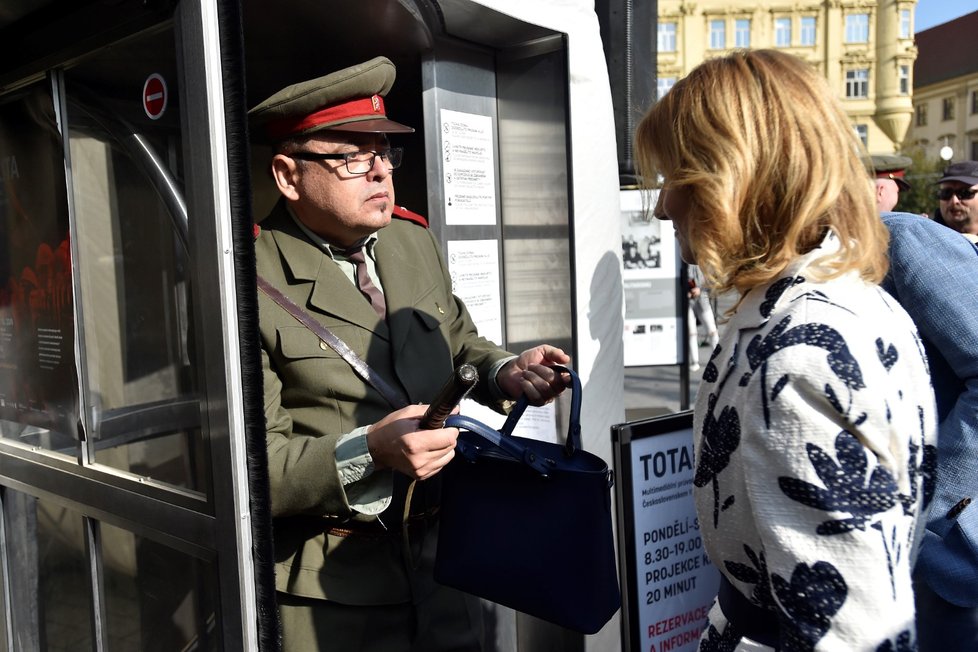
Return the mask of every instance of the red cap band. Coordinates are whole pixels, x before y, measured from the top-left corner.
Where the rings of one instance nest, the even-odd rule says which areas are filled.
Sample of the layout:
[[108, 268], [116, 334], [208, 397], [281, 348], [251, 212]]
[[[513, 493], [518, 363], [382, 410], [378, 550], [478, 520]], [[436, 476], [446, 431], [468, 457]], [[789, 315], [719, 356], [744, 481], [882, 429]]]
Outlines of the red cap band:
[[352, 121], [357, 118], [367, 118], [386, 117], [383, 99], [380, 95], [374, 95], [370, 97], [354, 99], [343, 103], [326, 107], [306, 116], [275, 121], [268, 123], [266, 128], [268, 135], [271, 139], [276, 140], [325, 124], [343, 124]]
[[883, 179], [889, 179], [902, 178], [906, 175], [904, 170], [896, 170], [898, 171], [877, 172], [876, 177]]

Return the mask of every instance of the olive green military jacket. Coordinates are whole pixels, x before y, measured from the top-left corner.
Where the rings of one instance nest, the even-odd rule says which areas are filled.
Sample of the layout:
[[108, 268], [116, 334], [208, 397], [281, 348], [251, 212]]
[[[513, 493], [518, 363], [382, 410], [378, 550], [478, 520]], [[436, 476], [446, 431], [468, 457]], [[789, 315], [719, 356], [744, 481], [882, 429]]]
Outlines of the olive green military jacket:
[[[338, 438], [360, 426], [372, 424], [394, 410], [378, 392], [359, 378], [339, 355], [262, 292], [258, 292], [268, 458], [276, 556], [277, 590], [354, 605], [396, 604], [417, 598], [417, 573], [405, 563], [403, 544], [398, 536], [335, 536], [324, 532], [351, 519], [362, 523], [377, 520], [351, 511], [336, 467], [334, 451]], [[491, 365], [510, 354], [480, 336], [463, 304], [451, 292], [451, 280], [437, 241], [426, 228], [397, 218], [379, 233], [374, 253], [387, 304], [387, 320], [383, 322], [338, 266], [300, 231], [281, 201], [261, 226], [256, 242], [257, 273], [337, 335], [388, 383], [403, 390], [411, 402], [429, 402], [457, 365], [467, 361], [478, 368], [481, 378], [472, 398], [493, 405], [486, 381]], [[380, 518], [396, 531], [403, 517], [403, 503], [396, 497]]]

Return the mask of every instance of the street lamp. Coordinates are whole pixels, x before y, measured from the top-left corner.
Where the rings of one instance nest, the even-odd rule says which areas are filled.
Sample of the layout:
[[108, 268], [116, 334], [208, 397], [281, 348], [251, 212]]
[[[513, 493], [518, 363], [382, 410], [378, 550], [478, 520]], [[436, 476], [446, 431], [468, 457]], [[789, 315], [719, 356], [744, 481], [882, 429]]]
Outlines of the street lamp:
[[946, 161], [950, 161], [953, 156], [953, 150], [947, 143], [947, 135], [944, 138], [944, 145], [939, 151], [939, 155], [942, 160]]

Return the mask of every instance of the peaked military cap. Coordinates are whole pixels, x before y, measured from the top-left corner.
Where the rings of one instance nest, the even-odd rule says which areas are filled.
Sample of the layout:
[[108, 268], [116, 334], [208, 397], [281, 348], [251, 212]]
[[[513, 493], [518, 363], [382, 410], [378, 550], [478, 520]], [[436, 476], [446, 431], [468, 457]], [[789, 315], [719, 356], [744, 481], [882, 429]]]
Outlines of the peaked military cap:
[[909, 157], [896, 155], [873, 155], [871, 158], [876, 179], [890, 179], [894, 181], [901, 191], [911, 190], [911, 185], [904, 178], [906, 170], [912, 165], [912, 161]]
[[340, 70], [318, 78], [287, 86], [248, 111], [250, 126], [255, 136], [270, 142], [323, 130], [332, 130], [377, 133], [395, 133], [414, 132], [413, 128], [387, 119], [383, 99], [394, 83], [396, 72], [394, 64], [385, 57], [376, 57], [368, 61]]

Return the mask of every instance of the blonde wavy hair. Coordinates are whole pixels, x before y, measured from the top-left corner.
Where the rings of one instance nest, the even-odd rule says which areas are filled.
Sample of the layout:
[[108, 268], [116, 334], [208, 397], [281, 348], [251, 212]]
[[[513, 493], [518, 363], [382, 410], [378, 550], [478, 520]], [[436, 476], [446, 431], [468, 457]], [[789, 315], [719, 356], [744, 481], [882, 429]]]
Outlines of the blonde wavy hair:
[[[634, 133], [637, 168], [649, 188], [661, 177], [667, 189], [685, 188], [690, 192], [689, 246], [710, 285], [720, 291], [735, 289], [740, 292], [773, 281], [794, 259], [818, 246], [830, 228], [839, 237], [840, 249], [820, 259], [822, 280], [855, 270], [869, 282], [878, 283], [886, 275], [888, 232], [879, 217], [867, 171], [860, 159], [862, 148], [849, 121], [824, 79], [807, 62], [773, 49], [738, 52], [704, 62], [679, 82], [646, 113]], [[661, 192], [657, 212], [661, 211]]]

